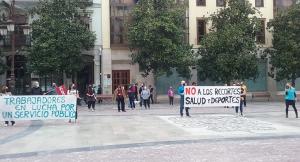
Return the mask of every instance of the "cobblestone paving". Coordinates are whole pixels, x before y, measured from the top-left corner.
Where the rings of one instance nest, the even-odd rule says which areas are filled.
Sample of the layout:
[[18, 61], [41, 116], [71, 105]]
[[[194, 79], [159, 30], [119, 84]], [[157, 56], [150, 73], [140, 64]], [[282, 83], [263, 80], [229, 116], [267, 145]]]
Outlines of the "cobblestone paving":
[[271, 123], [264, 122], [252, 119], [241, 117], [234, 117], [231, 115], [201, 115], [199, 116], [193, 116], [192, 118], [170, 117], [167, 119], [182, 127], [189, 128], [205, 128], [208, 130], [219, 132], [228, 132], [241, 131], [246, 132], [263, 131], [274, 130], [277, 128], [273, 127]]
[[275, 139], [261, 140], [229, 141], [209, 142], [185, 144], [164, 145], [160, 145], [148, 147], [138, 147], [118, 149], [82, 152], [68, 153], [69, 154], [42, 155], [31, 157], [26, 157], [15, 159], [0, 160], [2, 162], [46, 162], [61, 161], [76, 162], [80, 161], [91, 162], [242, 162], [299, 162], [300, 158], [300, 154], [298, 152], [300, 145], [300, 138], [293, 138], [291, 139]]
[[180, 117], [178, 105], [173, 107], [165, 104], [154, 104], [149, 111], [139, 108], [122, 113], [117, 112], [116, 105], [98, 105], [95, 112], [88, 111], [85, 106], [80, 107], [78, 123], [66, 124], [68, 121], [45, 121], [41, 123], [31, 122], [18, 122], [16, 127], [0, 127], [0, 161], [11, 162], [31, 162], [39, 161], [43, 162], [62, 161], [116, 161], [133, 162], [137, 161], [154, 162], [190, 162], [215, 161], [219, 162], [258, 161], [266, 162], [273, 161], [283, 162], [287, 161], [296, 162], [300, 161], [299, 149], [300, 145], [300, 121], [291, 114], [291, 118], [285, 119], [284, 103], [250, 103], [245, 110], [246, 117], [234, 117], [234, 109], [216, 108], [195, 108], [191, 109], [192, 118]]

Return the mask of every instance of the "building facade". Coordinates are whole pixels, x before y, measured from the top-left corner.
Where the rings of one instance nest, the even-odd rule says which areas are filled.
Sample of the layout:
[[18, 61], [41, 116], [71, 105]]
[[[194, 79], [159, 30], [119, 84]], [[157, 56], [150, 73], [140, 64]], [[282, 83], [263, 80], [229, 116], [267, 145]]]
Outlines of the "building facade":
[[[211, 22], [207, 21], [211, 14], [222, 8], [226, 5], [224, 0], [189, 0], [189, 43], [197, 49], [204, 35], [208, 33], [211, 26]], [[273, 19], [277, 12], [286, 8], [296, 3], [296, 0], [249, 0], [253, 7], [255, 7], [259, 12], [256, 16], [261, 19], [262, 31], [257, 34], [256, 39], [257, 43], [262, 47], [260, 51], [264, 50], [265, 48], [272, 47], [272, 35], [266, 28], [269, 21]], [[278, 99], [279, 95], [282, 95], [282, 90], [284, 89], [284, 85], [285, 81], [277, 82], [272, 78], [267, 75], [271, 67], [267, 60], [261, 60], [258, 56], [259, 70], [259, 77], [255, 81], [251, 80], [245, 81], [247, 85], [250, 92], [266, 92], [270, 94], [273, 99]], [[199, 84], [204, 85], [215, 85], [215, 83], [208, 81], [203, 82], [199, 81]], [[192, 78], [195, 80], [197, 78]]]
[[[42, 90], [46, 91], [51, 85], [53, 79], [49, 77], [43, 77], [33, 74], [28, 74], [26, 66], [26, 53], [23, 47], [29, 47], [31, 44], [31, 34], [29, 29], [27, 33], [22, 30], [25, 26], [30, 28], [30, 24], [39, 16], [31, 16], [28, 11], [38, 4], [38, 0], [15, 0], [16, 23], [15, 27], [16, 29], [14, 33], [16, 38], [15, 41], [16, 50], [15, 61], [15, 68], [14, 72], [16, 80], [15, 86], [16, 94], [25, 94], [29, 93], [33, 81], [39, 81]], [[80, 10], [80, 21], [91, 31], [95, 33], [96, 37], [94, 48], [88, 51], [82, 51], [83, 55], [83, 59], [85, 63], [83, 69], [77, 73], [77, 79], [78, 87], [81, 92], [84, 92], [88, 84], [93, 84], [96, 86], [101, 84], [101, 71], [102, 37], [102, 7], [101, 0], [89, 0], [90, 4], [88, 8]], [[0, 47], [5, 56], [6, 56], [4, 60], [7, 64], [8, 68], [7, 72], [0, 76], [0, 85], [8, 85], [9, 79], [10, 79], [11, 67], [10, 61], [12, 56], [12, 44], [11, 33], [8, 32], [5, 24], [9, 17], [9, 10], [8, 6], [11, 4], [12, 0], [0, 0], [0, 17], [2, 18], [0, 22]], [[68, 86], [75, 80], [66, 74], [63, 77], [63, 83], [58, 83]]]
[[103, 94], [112, 94], [112, 91], [119, 85], [124, 85], [126, 89], [129, 84], [136, 83], [140, 84], [143, 83], [149, 85], [154, 83], [153, 76], [148, 76], [147, 78], [143, 78], [139, 70], [139, 66], [136, 64], [132, 64], [130, 55], [132, 55], [128, 47], [127, 34], [127, 28], [126, 24], [130, 21], [130, 14], [137, 0], [107, 0], [102, 2], [103, 9], [102, 12], [102, 27], [103, 29], [102, 34], [103, 40], [102, 63], [102, 72]]
[[[125, 85], [134, 82], [150, 84], [155, 84], [159, 94], [165, 94], [165, 92], [169, 86], [176, 86], [181, 78], [175, 73], [171, 76], [158, 76], [154, 81], [153, 76], [150, 76], [146, 79], [141, 77], [141, 73], [139, 71], [138, 65], [132, 65], [130, 56], [131, 52], [128, 50], [126, 34], [127, 35], [126, 23], [130, 18], [130, 13], [137, 0], [110, 0], [103, 2], [102, 20], [103, 28], [103, 52], [102, 59], [103, 78], [102, 78], [104, 93], [110, 94], [113, 89], [119, 84]], [[211, 22], [207, 22], [207, 18], [219, 9], [225, 6], [225, 0], [188, 0], [187, 22], [188, 34], [187, 38], [189, 42], [193, 46], [195, 50], [199, 47], [199, 44], [204, 35], [208, 33], [211, 26]], [[260, 18], [263, 30], [256, 35], [257, 43], [262, 47], [261, 51], [268, 47], [272, 47], [272, 35], [266, 28], [269, 21], [273, 19], [276, 12], [284, 9], [294, 4], [298, 0], [248, 0], [259, 12], [256, 16]], [[277, 82], [267, 75], [271, 67], [267, 60], [262, 60], [258, 58], [259, 68], [259, 77], [255, 80], [249, 80], [245, 81], [248, 86], [250, 92], [268, 92], [275, 100], [278, 94], [280, 94], [284, 87], [283, 85], [285, 81]], [[197, 81], [197, 72], [195, 68], [192, 68], [192, 77], [191, 82], [197, 82], [201, 85], [217, 85], [209, 80], [203, 82], [201, 81]]]

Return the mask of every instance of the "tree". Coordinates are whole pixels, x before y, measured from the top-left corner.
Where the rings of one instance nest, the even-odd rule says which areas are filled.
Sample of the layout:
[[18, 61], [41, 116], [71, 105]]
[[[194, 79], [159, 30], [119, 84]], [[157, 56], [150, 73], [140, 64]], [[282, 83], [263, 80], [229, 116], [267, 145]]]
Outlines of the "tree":
[[268, 28], [273, 34], [273, 48], [267, 49], [264, 54], [269, 54], [270, 58], [270, 62], [274, 68], [271, 68], [270, 76], [274, 78], [278, 81], [286, 79], [291, 79], [294, 84], [296, 79], [296, 78], [300, 77], [300, 15], [300, 4], [295, 4], [286, 10], [282, 12], [278, 13], [272, 21], [268, 24]]
[[255, 34], [260, 30], [258, 19], [255, 15], [256, 11], [248, 1], [244, 2], [240, 1], [230, 0], [228, 3], [228, 7], [220, 9], [217, 13], [212, 14], [210, 19], [212, 23], [210, 31], [200, 42], [201, 46], [198, 52], [200, 56], [197, 67], [199, 80], [204, 80], [209, 79], [216, 82], [229, 84], [232, 81], [236, 80], [255, 79], [258, 74], [258, 65], [256, 56], [257, 54], [257, 48], [255, 40]]
[[192, 64], [193, 58], [191, 51], [191, 47], [184, 41], [185, 17], [186, 5], [182, 3], [177, 3], [173, 0], [140, 0], [132, 11], [132, 21], [129, 26], [129, 32], [128, 36], [130, 48], [132, 52], [132, 59], [133, 63], [138, 63], [145, 76], [152, 72], [156, 74], [170, 73], [172, 69], [176, 69], [178, 73], [186, 78], [190, 78], [190, 71], [189, 66]]
[[74, 0], [70, 1], [64, 0], [41, 0], [32, 13], [38, 15], [38, 19], [34, 20], [32, 24], [32, 45], [28, 56], [29, 64], [29, 69], [33, 72], [43, 76], [50, 75], [60, 75], [65, 72], [71, 74], [81, 69], [83, 61], [82, 56], [82, 50], [88, 50], [94, 46], [95, 39], [95, 35], [80, 22], [80, 16], [79, 9], [86, 6], [85, 4], [79, 0]]

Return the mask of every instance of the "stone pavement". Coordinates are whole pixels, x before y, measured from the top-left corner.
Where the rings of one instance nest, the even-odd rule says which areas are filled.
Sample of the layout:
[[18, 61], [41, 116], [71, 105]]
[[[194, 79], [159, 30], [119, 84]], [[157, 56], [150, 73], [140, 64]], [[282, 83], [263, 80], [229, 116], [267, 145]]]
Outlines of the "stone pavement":
[[300, 146], [300, 120], [294, 118], [294, 112], [290, 111], [290, 118], [285, 119], [284, 104], [275, 102], [250, 102], [245, 109], [245, 117], [236, 117], [232, 108], [215, 107], [209, 108], [194, 108], [190, 110], [192, 117], [178, 117], [178, 105], [170, 106], [166, 104], [154, 104], [150, 110], [144, 110], [139, 107], [135, 110], [128, 109], [127, 112], [117, 112], [116, 105], [97, 105], [95, 112], [88, 111], [85, 106], [79, 108], [79, 120], [70, 124], [65, 121], [33, 121], [19, 122], [13, 127], [0, 127], [0, 161], [115, 161], [243, 161], [300, 161], [300, 155], [297, 150]]

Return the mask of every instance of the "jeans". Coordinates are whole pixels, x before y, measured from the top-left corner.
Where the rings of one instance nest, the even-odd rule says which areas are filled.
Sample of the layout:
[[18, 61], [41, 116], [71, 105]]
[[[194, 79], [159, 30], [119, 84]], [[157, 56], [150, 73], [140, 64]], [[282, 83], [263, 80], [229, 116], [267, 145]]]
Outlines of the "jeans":
[[240, 108], [240, 112], [242, 116], [243, 114], [243, 103], [244, 105], [243, 100], [240, 101], [240, 106], [236, 106], [235, 109], [236, 113], [238, 113], [238, 109]]
[[243, 103], [244, 107], [246, 107], [246, 95], [241, 96], [244, 98]]
[[154, 103], [153, 98], [153, 94], [150, 94], [149, 103], [151, 99], [151, 104], [153, 104]]
[[95, 110], [95, 101], [88, 101], [88, 109], [90, 109], [92, 107], [93, 110]]
[[130, 108], [133, 108], [131, 109], [135, 108], [135, 101], [134, 103], [135, 98], [134, 94], [130, 94], [129, 96], [129, 100]]
[[120, 113], [121, 109], [124, 113], [125, 111], [125, 104], [124, 97], [123, 96], [118, 96], [117, 98], [118, 106], [118, 110]]
[[296, 118], [298, 118], [298, 113], [295, 105], [295, 101], [293, 100], [286, 100], [286, 116], [288, 119], [288, 111], [289, 105], [293, 105], [292, 106], [296, 115]]
[[[184, 96], [182, 95], [180, 95], [180, 115], [183, 116], [184, 104]], [[189, 113], [189, 108], [187, 107], [185, 108], [186, 114], [186, 116], [190, 116]]]
[[149, 110], [150, 108], [150, 98], [148, 99], [143, 99], [143, 103], [145, 107], [146, 110], [148, 105]]
[[173, 96], [169, 96], [169, 104], [172, 105], [173, 105], [174, 97]]
[[142, 97], [140, 97], [140, 107], [142, 107], [143, 103], [144, 102]]

